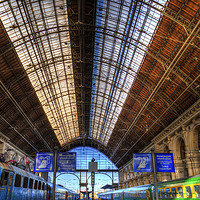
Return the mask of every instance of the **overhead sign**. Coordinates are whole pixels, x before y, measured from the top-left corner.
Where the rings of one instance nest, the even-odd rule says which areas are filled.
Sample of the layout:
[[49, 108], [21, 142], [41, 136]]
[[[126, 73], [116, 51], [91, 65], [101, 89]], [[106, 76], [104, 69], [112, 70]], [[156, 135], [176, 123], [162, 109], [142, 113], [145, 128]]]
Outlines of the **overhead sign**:
[[76, 170], [76, 152], [59, 152], [58, 155], [57, 171], [58, 172], [75, 172]]
[[89, 162], [89, 167], [88, 171], [91, 172], [97, 172], [98, 171], [97, 166], [98, 168], [98, 162]]
[[136, 153], [138, 154], [133, 154], [133, 160], [134, 172], [150, 172], [154, 171], [152, 169], [152, 161], [151, 154], [149, 153]]
[[156, 166], [157, 172], [175, 172], [174, 164], [173, 155], [172, 153], [155, 153]]
[[53, 170], [53, 165], [54, 153], [52, 152], [41, 152], [39, 153], [35, 153], [34, 171], [35, 172], [52, 172]]

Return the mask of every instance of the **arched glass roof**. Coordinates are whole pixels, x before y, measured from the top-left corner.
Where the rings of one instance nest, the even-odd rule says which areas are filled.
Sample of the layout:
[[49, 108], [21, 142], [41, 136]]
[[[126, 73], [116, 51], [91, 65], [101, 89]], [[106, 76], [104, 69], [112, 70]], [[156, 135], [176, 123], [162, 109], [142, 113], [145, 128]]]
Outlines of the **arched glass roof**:
[[129, 0], [123, 1], [111, 0], [97, 0], [94, 46], [93, 69], [91, 95], [91, 101], [90, 116], [83, 116], [90, 119], [89, 129], [89, 133], [80, 133], [80, 128], [86, 122], [78, 120], [82, 114], [83, 107], [78, 110], [77, 104], [88, 103], [83, 101], [77, 103], [76, 88], [74, 78], [73, 59], [71, 49], [75, 45], [70, 37], [70, 33], [67, 8], [69, 6], [65, 0], [46, 0], [24, 1], [10, 0], [0, 2], [0, 17], [12, 42], [11, 46], [14, 47], [25, 70], [34, 88], [44, 110], [59, 141], [62, 146], [73, 139], [79, 138], [87, 135], [106, 146], [109, 140], [132, 84], [139, 68], [148, 49], [152, 38], [167, 0], [143, 1], [135, 1]]

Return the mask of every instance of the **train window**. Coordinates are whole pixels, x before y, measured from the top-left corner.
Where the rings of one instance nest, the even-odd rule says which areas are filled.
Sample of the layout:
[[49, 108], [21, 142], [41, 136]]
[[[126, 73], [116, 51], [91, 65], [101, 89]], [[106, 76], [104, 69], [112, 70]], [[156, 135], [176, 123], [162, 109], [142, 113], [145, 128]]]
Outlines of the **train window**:
[[29, 189], [32, 189], [33, 187], [33, 180], [34, 179], [30, 178], [29, 183]]
[[196, 185], [194, 186], [195, 196], [196, 198], [200, 198], [200, 185]]
[[178, 187], [178, 193], [179, 197], [181, 197], [182, 199], [183, 195], [183, 188], [182, 187]]
[[41, 181], [39, 181], [38, 190], [41, 190]]
[[156, 198], [155, 187], [152, 191], [152, 195], [154, 198], [155, 199]]
[[170, 192], [169, 188], [166, 188], [166, 198], [170, 198]]
[[144, 198], [144, 191], [141, 191], [141, 197]]
[[5, 171], [3, 171], [1, 175], [1, 185], [6, 186], [8, 183], [9, 172]]
[[162, 190], [158, 189], [158, 197], [162, 198], [160, 197], [163, 197], [161, 195], [161, 191]]
[[176, 197], [176, 188], [171, 188], [172, 198]]
[[144, 191], [144, 198], [146, 198], [146, 191]]
[[13, 186], [17, 187], [20, 187], [21, 185], [21, 175], [17, 174], [16, 173], [15, 181], [15, 185]]
[[24, 177], [23, 188], [27, 188], [28, 186], [28, 177]]
[[45, 190], [45, 183], [43, 181], [42, 186], [42, 190]]
[[148, 189], [146, 192], [146, 196], [149, 197], [150, 197], [150, 193]]
[[165, 194], [164, 189], [161, 189], [161, 194], [162, 198], [165, 198]]
[[34, 189], [37, 189], [38, 182], [39, 181], [35, 180]]
[[190, 186], [187, 186], [185, 187], [186, 191], [186, 198], [191, 198], [192, 197], [191, 188]]

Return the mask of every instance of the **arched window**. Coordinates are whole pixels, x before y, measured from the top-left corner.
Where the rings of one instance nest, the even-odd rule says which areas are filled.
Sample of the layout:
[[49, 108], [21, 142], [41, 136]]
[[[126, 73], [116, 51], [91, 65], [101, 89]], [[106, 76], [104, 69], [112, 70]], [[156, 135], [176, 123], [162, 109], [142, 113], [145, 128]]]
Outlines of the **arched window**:
[[186, 159], [185, 152], [185, 144], [183, 139], [181, 139], [180, 144], [180, 152], [181, 160], [185, 160]]
[[180, 144], [180, 153], [181, 159], [183, 162], [184, 172], [184, 176], [187, 177], [188, 177], [188, 170], [186, 162], [186, 158], [185, 143], [184, 141], [181, 137]]
[[[102, 153], [96, 149], [89, 147], [78, 147], [73, 149], [72, 149], [68, 152], [76, 152], [76, 170], [78, 170], [78, 172], [72, 173], [60, 173], [62, 174], [57, 173], [57, 184], [63, 185], [67, 188], [75, 191], [79, 191], [79, 189], [81, 189], [81, 191], [85, 191], [86, 187], [85, 183], [88, 183], [87, 187], [90, 192], [91, 190], [91, 172], [88, 172], [89, 162], [91, 162], [93, 158], [98, 164], [98, 170], [102, 170], [99, 172], [95, 172], [95, 190], [97, 191], [101, 191], [102, 187], [117, 187], [118, 185], [118, 169], [107, 156]], [[49, 172], [50, 178], [52, 181], [53, 174]], [[81, 188], [80, 187], [80, 182], [82, 186], [84, 184]]]
[[76, 152], [77, 160], [76, 164], [77, 164], [76, 168], [79, 169], [88, 169], [89, 161], [90, 163], [93, 158], [95, 159], [95, 162], [98, 162], [98, 169], [104, 170], [111, 169], [117, 169], [117, 168], [109, 159], [109, 158], [102, 153], [95, 149], [90, 147], [78, 147], [73, 149], [69, 151], [72, 152]]

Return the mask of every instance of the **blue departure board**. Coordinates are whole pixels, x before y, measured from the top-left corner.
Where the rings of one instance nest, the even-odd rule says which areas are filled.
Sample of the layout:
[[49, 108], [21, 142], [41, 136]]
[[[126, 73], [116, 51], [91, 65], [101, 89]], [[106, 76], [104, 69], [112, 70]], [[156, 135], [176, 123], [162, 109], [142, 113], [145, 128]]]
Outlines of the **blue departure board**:
[[173, 155], [172, 153], [155, 153], [156, 166], [157, 172], [175, 172], [174, 164]]
[[57, 168], [57, 172], [75, 172], [76, 170], [76, 152], [59, 152], [58, 155], [58, 161]]

